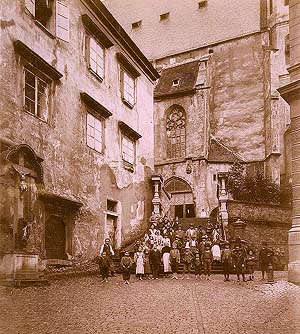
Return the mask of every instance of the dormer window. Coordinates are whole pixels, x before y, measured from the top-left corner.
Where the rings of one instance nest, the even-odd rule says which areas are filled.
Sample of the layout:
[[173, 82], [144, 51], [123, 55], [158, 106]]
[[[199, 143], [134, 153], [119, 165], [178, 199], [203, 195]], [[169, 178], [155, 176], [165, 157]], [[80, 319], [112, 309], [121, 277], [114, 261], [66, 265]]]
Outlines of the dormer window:
[[140, 27], [142, 23], [142, 20], [135, 22], [132, 23], [132, 29], [136, 29]]
[[168, 19], [169, 18], [169, 14], [171, 13], [168, 12], [166, 13], [164, 13], [160, 15], [160, 21], [164, 21]]
[[172, 81], [172, 86], [174, 87], [179, 86], [180, 80], [178, 79], [176, 79]]

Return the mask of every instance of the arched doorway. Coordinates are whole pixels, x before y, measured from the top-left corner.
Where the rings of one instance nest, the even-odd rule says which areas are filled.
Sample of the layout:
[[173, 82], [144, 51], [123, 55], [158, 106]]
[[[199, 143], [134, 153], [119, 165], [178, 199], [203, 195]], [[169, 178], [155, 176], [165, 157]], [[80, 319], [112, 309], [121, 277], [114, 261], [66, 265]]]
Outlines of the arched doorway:
[[171, 215], [174, 218], [178, 217], [179, 219], [192, 218], [196, 217], [196, 213], [195, 206], [192, 189], [190, 185], [184, 180], [180, 178], [176, 177], [172, 177], [166, 181], [164, 186], [164, 190], [171, 195], [170, 205], [170, 209]]

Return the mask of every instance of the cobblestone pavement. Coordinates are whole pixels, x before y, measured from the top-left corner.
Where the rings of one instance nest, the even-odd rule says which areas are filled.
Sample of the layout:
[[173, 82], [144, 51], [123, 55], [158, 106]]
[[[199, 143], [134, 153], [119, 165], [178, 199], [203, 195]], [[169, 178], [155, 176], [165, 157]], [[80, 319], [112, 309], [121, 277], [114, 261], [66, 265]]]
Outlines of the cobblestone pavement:
[[193, 275], [189, 280], [173, 280], [166, 278], [138, 281], [133, 275], [129, 286], [123, 284], [121, 277], [111, 278], [108, 283], [102, 283], [100, 278], [96, 276], [53, 281], [49, 286], [39, 287], [30, 287], [22, 289], [0, 288], [0, 334], [68, 334], [93, 334], [102, 333], [115, 334], [136, 333], [161, 334], [165, 333], [206, 334], [272, 334], [300, 334], [300, 287], [288, 283], [285, 278], [286, 273], [276, 273], [277, 281], [274, 285], [268, 285], [261, 282], [257, 272], [256, 281], [238, 284], [233, 274], [230, 282], [223, 282], [222, 275], [213, 275], [210, 281], [196, 280]]

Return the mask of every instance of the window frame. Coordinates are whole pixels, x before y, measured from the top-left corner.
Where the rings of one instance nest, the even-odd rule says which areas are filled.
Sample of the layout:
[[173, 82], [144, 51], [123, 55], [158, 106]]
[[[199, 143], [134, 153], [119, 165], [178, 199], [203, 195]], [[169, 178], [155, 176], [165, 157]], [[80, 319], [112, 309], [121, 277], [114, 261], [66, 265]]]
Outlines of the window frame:
[[[100, 154], [104, 154], [104, 147], [105, 134], [104, 136], [105, 128], [105, 123], [104, 125], [105, 119], [93, 111], [91, 108], [87, 107], [85, 118], [85, 138], [86, 146], [90, 149]], [[88, 116], [90, 116], [94, 118], [92, 119], [99, 121], [101, 125], [101, 143], [100, 141], [101, 146], [101, 150], [98, 150], [95, 146], [95, 134], [94, 137], [88, 135], [88, 125], [89, 127], [88, 120]], [[93, 146], [89, 145], [88, 141], [88, 137], [93, 138], [94, 142], [94, 144]]]
[[[121, 65], [120, 66], [120, 84], [121, 98], [124, 104], [125, 104], [132, 109], [136, 103], [136, 79], [126, 68]], [[125, 95], [125, 74], [128, 78], [132, 79], [133, 86], [132, 89], [133, 96], [127, 92], [129, 96], [132, 96], [132, 101], [129, 101]]]
[[[88, 66], [89, 71], [98, 79], [102, 82], [104, 80], [105, 74], [105, 58], [106, 56], [105, 47], [94, 35], [87, 32], [86, 43], [86, 58]], [[96, 46], [100, 47], [102, 51], [103, 56], [102, 61], [102, 76], [96, 71], [92, 68], [91, 63], [91, 40], [93, 40], [96, 44]], [[97, 68], [98, 63], [96, 61], [96, 70]]]
[[[48, 123], [49, 118], [50, 100], [50, 96], [52, 80], [46, 77], [43, 73], [26, 62], [22, 65], [22, 90], [23, 110], [28, 114], [35, 117], [43, 122]], [[39, 90], [38, 82], [45, 84], [45, 98], [46, 102], [45, 107], [45, 117], [40, 116], [38, 110], [39, 100], [38, 102]], [[34, 100], [30, 99], [30, 97], [26, 95], [26, 72], [28, 72], [34, 76], [34, 87], [27, 83], [27, 85], [34, 89]], [[34, 112], [32, 112], [26, 108], [26, 99], [28, 99], [34, 103]]]
[[[134, 167], [135, 167], [136, 157], [136, 140], [135, 140], [131, 138], [127, 135], [125, 133], [121, 132], [121, 153], [122, 159], [124, 166], [133, 171]], [[124, 140], [128, 141], [127, 142], [132, 144], [132, 161], [127, 160], [124, 156]], [[126, 154], [128, 153], [126, 152], [125, 152]]]
[[70, 13], [69, 6], [65, 0], [53, 0], [50, 8], [51, 12], [51, 16], [49, 16], [46, 25], [37, 17], [36, 8], [37, 4], [37, 0], [25, 0], [25, 7], [30, 14], [33, 18], [35, 23], [39, 27], [45, 32], [52, 38], [58, 38], [66, 42], [70, 42]]

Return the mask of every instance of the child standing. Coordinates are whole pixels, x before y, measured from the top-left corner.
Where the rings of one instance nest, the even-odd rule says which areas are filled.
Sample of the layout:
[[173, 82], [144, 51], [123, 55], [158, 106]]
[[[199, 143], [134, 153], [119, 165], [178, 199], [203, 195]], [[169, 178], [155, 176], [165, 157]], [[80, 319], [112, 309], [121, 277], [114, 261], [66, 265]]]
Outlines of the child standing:
[[131, 257], [129, 256], [129, 252], [125, 252], [124, 256], [121, 259], [120, 266], [121, 264], [122, 273], [124, 284], [129, 284], [130, 276], [130, 271], [133, 263]]
[[236, 247], [234, 250], [233, 257], [233, 262], [234, 266], [237, 276], [237, 281], [240, 282], [240, 275], [242, 275], [243, 281], [246, 282], [245, 275], [245, 257], [244, 257], [242, 249], [240, 247]]
[[110, 267], [110, 258], [105, 251], [104, 251], [100, 257], [99, 260], [99, 268], [100, 274], [102, 277], [102, 282], [108, 282], [109, 273]]
[[225, 281], [229, 281], [230, 269], [232, 262], [232, 253], [230, 249], [230, 246], [228, 242], [226, 242], [224, 248], [221, 253], [221, 261], [223, 266], [224, 280]]
[[195, 278], [199, 277], [200, 279], [201, 277], [201, 261], [199, 251], [196, 251], [195, 254], [194, 262], [193, 264], [195, 272]]
[[170, 262], [172, 273], [172, 279], [178, 279], [177, 275], [179, 263], [180, 263], [180, 253], [179, 249], [177, 249], [176, 243], [173, 242], [172, 248], [170, 252]]
[[136, 274], [140, 281], [141, 279], [142, 281], [142, 277], [144, 274], [144, 268], [145, 256], [143, 250], [144, 249], [140, 246], [138, 251], [134, 254], [134, 261], [136, 264]]
[[255, 263], [256, 259], [254, 254], [253, 251], [254, 250], [249, 250], [248, 253], [248, 255], [246, 259], [247, 269], [250, 275], [249, 277], [249, 281], [253, 281], [254, 279], [254, 275]]
[[193, 254], [190, 249], [188, 245], [187, 247], [186, 245], [185, 250], [183, 257], [184, 269], [184, 273], [182, 279], [184, 279], [186, 275], [187, 277], [187, 279], [189, 279], [189, 275], [191, 270], [191, 265], [193, 261], [194, 257]]
[[213, 256], [211, 250], [211, 248], [208, 244], [207, 246], [206, 244], [204, 253], [202, 255], [202, 260], [204, 267], [204, 275], [205, 275], [207, 280], [211, 279], [210, 278], [211, 272], [211, 264], [213, 260]]

